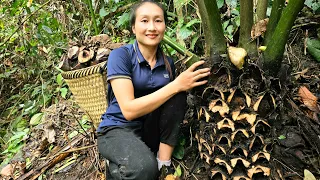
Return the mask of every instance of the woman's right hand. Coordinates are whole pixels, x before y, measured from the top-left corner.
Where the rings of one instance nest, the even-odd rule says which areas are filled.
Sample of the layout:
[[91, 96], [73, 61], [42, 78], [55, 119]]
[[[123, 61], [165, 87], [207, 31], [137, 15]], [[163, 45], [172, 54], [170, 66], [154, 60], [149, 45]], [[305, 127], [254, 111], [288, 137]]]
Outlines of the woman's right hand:
[[210, 75], [210, 68], [204, 68], [196, 70], [195, 69], [199, 66], [205, 63], [203, 62], [205, 61], [199, 61], [190, 66], [190, 67], [179, 75], [173, 82], [177, 87], [179, 92], [189, 90], [197, 86], [203, 85], [204, 84], [208, 82], [207, 80], [197, 81], [199, 80], [209, 75]]

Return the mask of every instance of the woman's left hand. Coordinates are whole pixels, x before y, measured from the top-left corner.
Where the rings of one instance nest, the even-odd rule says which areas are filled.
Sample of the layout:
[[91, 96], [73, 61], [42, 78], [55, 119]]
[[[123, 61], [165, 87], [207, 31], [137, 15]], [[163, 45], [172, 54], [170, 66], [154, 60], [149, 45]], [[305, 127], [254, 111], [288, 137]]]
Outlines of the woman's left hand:
[[179, 75], [173, 82], [176, 85], [179, 92], [189, 90], [197, 86], [203, 85], [203, 84], [207, 83], [207, 80], [197, 81], [199, 80], [209, 75], [210, 75], [210, 68], [204, 68], [196, 70], [197, 67], [205, 63], [203, 62], [205, 61], [200, 61], [195, 63], [186, 70]]

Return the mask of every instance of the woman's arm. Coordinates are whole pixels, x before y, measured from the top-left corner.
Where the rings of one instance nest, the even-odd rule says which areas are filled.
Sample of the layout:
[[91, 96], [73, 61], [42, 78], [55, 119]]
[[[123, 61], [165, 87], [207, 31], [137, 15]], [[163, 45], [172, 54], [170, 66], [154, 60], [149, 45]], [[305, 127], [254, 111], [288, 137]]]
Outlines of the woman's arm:
[[204, 61], [201, 61], [194, 64], [189, 68], [185, 71], [180, 74], [176, 79], [160, 89], [148, 95], [135, 99], [134, 94], [134, 90], [132, 82], [130, 79], [119, 78], [110, 80], [111, 85], [116, 98], [120, 106], [120, 108], [125, 118], [130, 121], [147, 114], [153, 111], [159, 107], [169, 99], [176, 94], [183, 91], [186, 91], [194, 87], [202, 85], [208, 82], [205, 80], [198, 82], [197, 81], [202, 78], [207, 76], [211, 73], [209, 68], [205, 68], [194, 71], [198, 66], [204, 63]]

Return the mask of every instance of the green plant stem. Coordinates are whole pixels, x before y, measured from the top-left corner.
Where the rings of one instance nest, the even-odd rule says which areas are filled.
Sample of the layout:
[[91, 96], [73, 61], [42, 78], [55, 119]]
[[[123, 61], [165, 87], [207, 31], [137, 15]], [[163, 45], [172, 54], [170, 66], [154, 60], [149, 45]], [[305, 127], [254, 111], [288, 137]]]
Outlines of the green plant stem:
[[14, 32], [5, 40], [4, 41], [4, 42], [0, 44], [0, 47], [6, 44], [7, 40], [8, 42], [14, 34], [17, 33], [21, 26], [32, 16], [41, 9], [45, 6], [50, 2], [51, 2], [50, 0], [40, 6], [38, 9], [34, 11], [22, 21], [21, 22], [18, 27], [19, 28], [16, 28]]
[[268, 0], [259, 0], [257, 3], [257, 22], [266, 18], [266, 13], [268, 4]]
[[256, 42], [256, 40], [251, 40], [251, 31], [253, 24], [253, 1], [251, 0], [240, 0], [240, 29], [239, 46], [243, 48], [247, 51], [249, 55], [253, 56], [257, 55]]
[[285, 49], [285, 45], [288, 39], [290, 32], [290, 31], [299, 12], [303, 8], [305, 0], [293, 0], [295, 1], [290, 1], [286, 8], [284, 10], [282, 14], [278, 24], [267, 46], [267, 48], [263, 55], [263, 69], [271, 74], [277, 74], [281, 66], [283, 55]]
[[87, 4], [88, 4], [91, 17], [92, 22], [95, 30], [95, 35], [98, 35], [100, 31], [99, 30], [96, 22], [95, 13], [93, 9], [92, 2], [92, 0], [87, 0]]
[[270, 40], [275, 29], [278, 23], [281, 16], [282, 12], [285, 2], [285, 0], [274, 0], [272, 6], [271, 14], [269, 20], [267, 27], [266, 36], [265, 41], [264, 39], [264, 44], [267, 45]]
[[220, 12], [217, 6], [216, 0], [196, 0], [199, 10], [203, 27], [205, 37], [206, 45], [206, 56], [210, 55], [210, 58], [214, 60], [213, 64], [218, 63], [220, 62], [220, 58], [216, 58], [221, 54], [225, 54], [227, 49], [226, 42], [224, 37], [222, 25], [221, 21]]
[[179, 44], [166, 35], [165, 35], [163, 40], [164, 42], [165, 43], [174, 49], [179, 53], [183, 55], [185, 55], [189, 57], [184, 63], [185, 63], [187, 67], [189, 67], [194, 63], [200, 60], [200, 58], [196, 55], [189, 51]]

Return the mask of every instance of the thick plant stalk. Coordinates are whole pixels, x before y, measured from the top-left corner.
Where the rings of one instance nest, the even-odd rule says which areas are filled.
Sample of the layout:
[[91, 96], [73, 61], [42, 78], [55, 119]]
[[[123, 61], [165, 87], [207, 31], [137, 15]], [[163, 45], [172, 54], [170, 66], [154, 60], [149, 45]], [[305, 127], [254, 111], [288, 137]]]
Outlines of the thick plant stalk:
[[257, 22], [266, 18], [266, 13], [268, 4], [268, 0], [259, 0], [257, 3]]
[[[213, 61], [221, 61], [217, 57], [221, 54], [225, 54], [227, 49], [226, 44], [226, 40], [225, 42], [221, 21], [220, 14], [219, 10], [217, 6], [216, 0], [196, 0], [199, 10], [203, 26], [205, 38], [206, 46], [206, 56], [210, 55], [211, 59], [213, 59]], [[214, 64], [219, 62], [213, 62]]]
[[[183, 15], [182, 7], [178, 7], [176, 2], [175, 4], [174, 2], [174, 5], [176, 10], [178, 22], [179, 22], [182, 20], [183, 22], [184, 18], [184, 13]], [[186, 47], [185, 43], [181, 37], [180, 34], [180, 30], [179, 26], [177, 26], [176, 33], [176, 35], [178, 43], [184, 47]]]
[[95, 35], [98, 35], [99, 34], [99, 30], [97, 25], [95, 15], [92, 4], [92, 0], [87, 0], [87, 3], [89, 7], [91, 17], [91, 21], [92, 20], [95, 31]]
[[169, 37], [166, 35], [165, 34], [163, 41], [168, 45], [174, 49], [179, 53], [183, 55], [189, 56], [188, 57], [188, 59], [183, 63], [185, 63], [187, 67], [189, 67], [194, 63], [200, 60], [200, 58], [196, 55], [189, 51], [179, 44], [177, 43]]
[[269, 20], [267, 27], [266, 36], [265, 41], [264, 39], [264, 44], [267, 45], [270, 40], [275, 29], [278, 23], [281, 16], [282, 12], [285, 2], [285, 0], [274, 0], [272, 6], [271, 14]]
[[253, 24], [253, 1], [251, 0], [240, 0], [240, 29], [239, 46], [243, 48], [247, 51], [249, 55], [253, 56], [257, 54], [256, 42], [255, 40], [251, 40], [251, 31]]
[[305, 0], [292, 0], [284, 10], [282, 14], [278, 24], [271, 38], [269, 43], [267, 44], [267, 48], [263, 55], [263, 69], [271, 74], [277, 74], [281, 66], [283, 55], [285, 49], [285, 45], [288, 39], [290, 32], [290, 31], [299, 12], [303, 8]]

